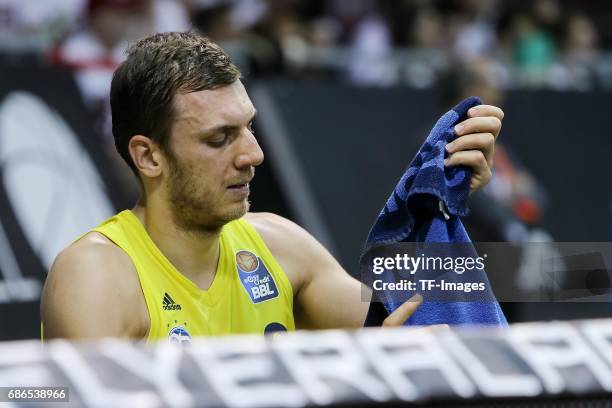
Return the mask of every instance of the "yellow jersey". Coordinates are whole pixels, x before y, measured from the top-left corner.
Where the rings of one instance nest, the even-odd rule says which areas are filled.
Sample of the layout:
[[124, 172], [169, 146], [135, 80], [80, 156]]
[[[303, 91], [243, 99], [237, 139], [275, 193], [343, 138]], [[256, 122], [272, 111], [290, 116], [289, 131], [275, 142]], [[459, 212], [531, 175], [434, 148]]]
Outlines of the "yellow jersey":
[[262, 334], [277, 331], [295, 330], [293, 311], [293, 292], [289, 280], [254, 227], [244, 219], [235, 220], [225, 225], [220, 232], [220, 255], [214, 280], [208, 290], [203, 290], [177, 270], [156, 246], [137, 217], [129, 210], [125, 210], [107, 220], [91, 231], [101, 233], [125, 251], [130, 257], [135, 266], [150, 317], [150, 328], [146, 341], [166, 339], [174, 343], [189, 342], [192, 337], [199, 336], [253, 333]]

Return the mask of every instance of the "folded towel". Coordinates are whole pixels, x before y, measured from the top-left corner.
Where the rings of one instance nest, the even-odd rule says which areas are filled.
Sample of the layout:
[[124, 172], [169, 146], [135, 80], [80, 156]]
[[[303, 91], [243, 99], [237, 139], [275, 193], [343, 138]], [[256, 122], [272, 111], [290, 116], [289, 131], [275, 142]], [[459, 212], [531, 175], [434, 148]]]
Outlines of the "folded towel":
[[[434, 243], [463, 243], [458, 250], [464, 256], [478, 256], [459, 217], [467, 214], [467, 202], [470, 186], [471, 170], [465, 166], [456, 166], [452, 168], [445, 168], [443, 161], [447, 155], [445, 145], [455, 139], [454, 126], [467, 118], [467, 111], [472, 107], [482, 103], [478, 97], [469, 97], [441, 117], [431, 131], [425, 142], [401, 178], [372, 227], [365, 245], [364, 254], [376, 246], [405, 242]], [[450, 325], [469, 324], [507, 325], [507, 321], [492, 292], [484, 270], [470, 271], [470, 281], [485, 282], [487, 288], [484, 294], [479, 295], [479, 301], [457, 300], [456, 295], [452, 301], [427, 300], [427, 296], [424, 292], [424, 302], [404, 325], [452, 324]], [[391, 313], [414, 293], [407, 291], [398, 296], [398, 292], [376, 291], [377, 299], [382, 302], [387, 313]], [[386, 274], [386, 280], [395, 280], [392, 274]], [[378, 308], [372, 304], [370, 314]], [[457, 255], [456, 248], [453, 255]], [[368, 322], [372, 320], [368, 315]]]

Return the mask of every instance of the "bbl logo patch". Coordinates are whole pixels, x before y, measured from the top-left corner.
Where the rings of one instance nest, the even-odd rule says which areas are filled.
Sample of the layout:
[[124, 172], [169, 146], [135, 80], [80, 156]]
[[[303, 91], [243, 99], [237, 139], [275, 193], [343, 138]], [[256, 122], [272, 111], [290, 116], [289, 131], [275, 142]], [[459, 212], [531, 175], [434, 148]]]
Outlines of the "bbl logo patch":
[[263, 263], [256, 255], [249, 251], [243, 250], [236, 253], [236, 261], [239, 277], [242, 284], [253, 303], [258, 303], [278, 297], [278, 289], [272, 276]]
[[171, 329], [168, 335], [168, 339], [169, 343], [174, 344], [182, 345], [191, 343], [191, 336], [183, 326], [178, 326]]

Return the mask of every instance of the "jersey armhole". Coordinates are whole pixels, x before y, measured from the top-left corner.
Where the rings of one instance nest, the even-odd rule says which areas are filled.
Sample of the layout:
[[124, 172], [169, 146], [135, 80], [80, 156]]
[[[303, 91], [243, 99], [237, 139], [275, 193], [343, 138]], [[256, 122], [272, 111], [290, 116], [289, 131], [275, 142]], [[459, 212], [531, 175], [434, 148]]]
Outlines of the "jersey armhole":
[[[125, 248], [118, 243], [111, 237], [96, 227], [88, 232], [94, 232], [98, 233], [102, 235], [107, 239], [114, 245], [126, 254], [130, 260], [135, 270], [139, 285], [140, 289], [140, 292], [145, 300], [145, 304], [147, 309], [148, 323], [146, 332], [142, 338], [138, 339], [147, 342], [151, 341], [150, 337], [153, 318], [151, 314], [153, 310], [157, 311], [156, 310], [151, 303], [151, 301], [146, 295], [143, 286], [141, 274], [139, 271], [139, 267], [133, 258]], [[76, 240], [77, 241], [82, 238], [85, 234]], [[159, 316], [155, 315], [159, 320]]]

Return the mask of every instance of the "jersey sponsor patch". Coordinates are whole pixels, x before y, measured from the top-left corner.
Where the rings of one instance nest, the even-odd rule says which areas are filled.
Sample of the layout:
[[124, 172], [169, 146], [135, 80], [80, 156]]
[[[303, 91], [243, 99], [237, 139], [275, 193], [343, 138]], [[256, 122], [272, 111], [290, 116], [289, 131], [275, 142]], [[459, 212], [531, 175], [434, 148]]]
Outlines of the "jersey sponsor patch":
[[278, 297], [278, 289], [273, 277], [259, 257], [249, 251], [242, 250], [236, 253], [236, 259], [237, 269], [240, 280], [248, 295], [255, 304]]
[[177, 326], [172, 328], [168, 334], [168, 339], [169, 343], [174, 344], [182, 345], [191, 343], [191, 336], [183, 326]]

